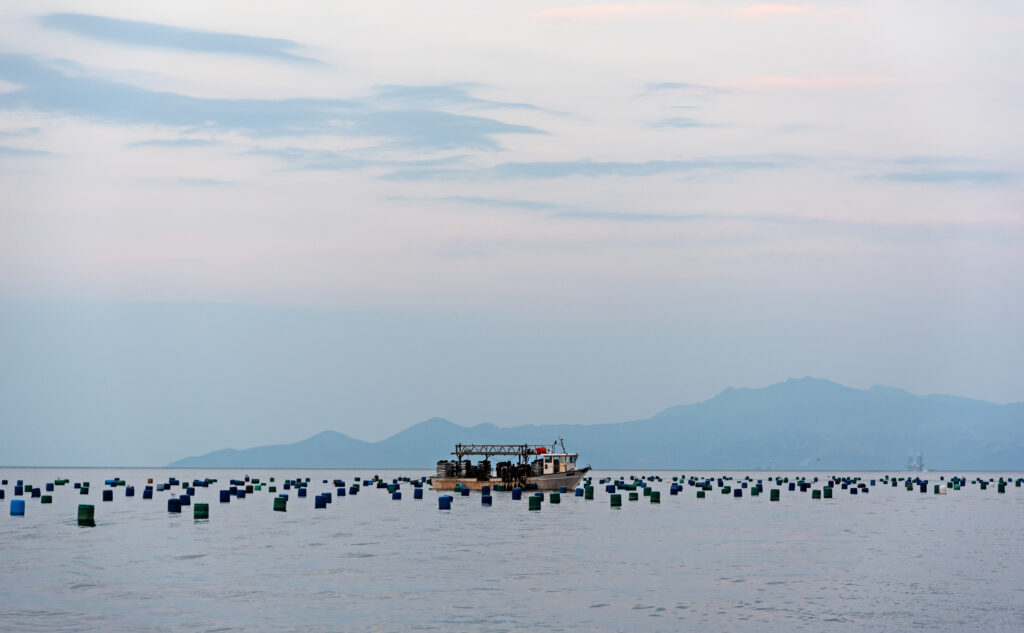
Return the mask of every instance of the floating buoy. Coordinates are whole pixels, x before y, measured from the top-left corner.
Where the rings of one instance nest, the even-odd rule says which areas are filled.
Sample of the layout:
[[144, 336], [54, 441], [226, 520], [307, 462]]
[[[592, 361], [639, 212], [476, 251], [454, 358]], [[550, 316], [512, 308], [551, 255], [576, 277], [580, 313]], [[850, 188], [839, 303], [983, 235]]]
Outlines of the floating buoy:
[[541, 504], [542, 499], [534, 495], [528, 498], [528, 509], [531, 511], [537, 511], [541, 510], [542, 502]]
[[779, 501], [780, 499], [780, 490], [776, 488], [774, 488], [770, 490], [770, 501]]
[[733, 490], [733, 494], [734, 498], [741, 498], [742, 496], [742, 488], [736, 488]]
[[702, 499], [706, 498], [706, 491], [702, 488], [696, 491], [696, 498], [701, 499]]
[[95, 526], [94, 513], [94, 506], [87, 504], [79, 504], [77, 512], [77, 522], [79, 526], [93, 527]]
[[287, 510], [287, 502], [288, 500], [286, 496], [278, 496], [274, 497], [273, 504], [273, 511], [286, 512]]
[[209, 503], [199, 503], [197, 502], [194, 506], [194, 520], [204, 520], [209, 519]]
[[585, 500], [593, 500], [594, 496], [594, 486], [590, 485], [584, 486], [584, 496]]
[[491, 494], [491, 490], [490, 486], [486, 485], [485, 485], [481, 487], [481, 494], [484, 495], [489, 495]]
[[317, 495], [315, 498], [315, 509], [323, 509], [327, 507], [327, 503], [323, 495]]
[[622, 503], [622, 498], [620, 493], [614, 493], [610, 495], [610, 507], [621, 507]]
[[470, 495], [470, 491], [468, 487], [463, 487], [460, 492], [461, 496], [468, 496]]
[[549, 502], [553, 504], [559, 504], [560, 500], [561, 492], [551, 492], [549, 495]]
[[488, 506], [492, 505], [492, 497], [490, 494], [486, 494], [481, 496], [481, 505]]
[[181, 513], [181, 502], [179, 498], [172, 498], [174, 497], [168, 499], [167, 506], [167, 511], [170, 513]]
[[512, 499], [517, 501], [521, 500], [522, 492], [522, 488], [517, 486], [512, 489]]
[[[650, 495], [649, 495], [651, 503], [660, 503], [660, 491], [652, 491]], [[736, 490], [739, 492], [739, 489]]]
[[113, 490], [102, 490], [102, 501], [107, 502], [113, 501]]
[[10, 505], [10, 516], [25, 516], [25, 501], [22, 499], [12, 499]]
[[451, 510], [451, 505], [452, 497], [448, 495], [443, 495], [438, 498], [439, 510]]
[[821, 491], [817, 489], [814, 489], [811, 491], [812, 495], [812, 499], [821, 499]]
[[391, 496], [392, 500], [401, 500], [402, 496], [402, 493], [397, 490], [393, 492]]
[[[414, 491], [414, 500], [418, 500], [423, 498], [423, 489], [421, 488], [415, 488]], [[343, 495], [345, 490], [341, 489], [340, 490], [341, 495]]]

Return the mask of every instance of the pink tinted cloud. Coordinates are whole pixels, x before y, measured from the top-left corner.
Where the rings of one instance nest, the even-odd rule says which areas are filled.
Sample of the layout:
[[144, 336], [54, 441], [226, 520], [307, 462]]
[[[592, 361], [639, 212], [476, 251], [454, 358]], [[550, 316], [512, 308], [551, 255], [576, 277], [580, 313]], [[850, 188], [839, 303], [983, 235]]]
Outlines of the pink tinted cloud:
[[728, 10], [733, 14], [741, 17], [752, 18], [764, 18], [794, 16], [808, 14], [814, 12], [814, 8], [810, 6], [789, 4], [776, 4], [767, 3], [763, 4], [754, 4]]

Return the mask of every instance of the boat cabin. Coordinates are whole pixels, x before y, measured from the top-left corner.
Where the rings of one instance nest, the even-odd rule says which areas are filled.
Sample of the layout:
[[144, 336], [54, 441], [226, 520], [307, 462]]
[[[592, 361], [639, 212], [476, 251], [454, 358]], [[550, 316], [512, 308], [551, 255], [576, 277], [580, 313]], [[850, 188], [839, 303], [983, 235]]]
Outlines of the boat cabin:
[[576, 470], [578, 454], [574, 453], [547, 453], [533, 463], [542, 462], [542, 469], [540, 474], [552, 474]]

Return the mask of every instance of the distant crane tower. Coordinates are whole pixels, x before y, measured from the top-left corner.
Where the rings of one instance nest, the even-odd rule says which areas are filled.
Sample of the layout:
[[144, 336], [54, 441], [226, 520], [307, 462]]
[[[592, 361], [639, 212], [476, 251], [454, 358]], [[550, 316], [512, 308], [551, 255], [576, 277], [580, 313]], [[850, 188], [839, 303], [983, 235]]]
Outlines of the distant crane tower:
[[906, 467], [907, 471], [914, 471], [918, 472], [923, 471], [924, 467], [923, 458], [923, 452], [919, 452], [915, 455], [912, 451], [908, 456]]

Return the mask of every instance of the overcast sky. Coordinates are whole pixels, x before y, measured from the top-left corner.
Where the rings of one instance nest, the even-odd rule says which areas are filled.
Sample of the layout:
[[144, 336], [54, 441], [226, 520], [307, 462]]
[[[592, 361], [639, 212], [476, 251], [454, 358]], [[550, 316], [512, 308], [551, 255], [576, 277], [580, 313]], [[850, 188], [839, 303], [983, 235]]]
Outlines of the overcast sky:
[[703, 400], [730, 386], [754, 388], [809, 374], [863, 389], [876, 384], [1004, 402], [1024, 400], [1024, 5], [1018, 2], [907, 1], [554, 3], [550, 2], [5, 2], [0, 8], [0, 406], [0, 464], [159, 464], [208, 450], [295, 441], [329, 428], [374, 441], [434, 415], [462, 424], [595, 423], [643, 418], [671, 405]]

